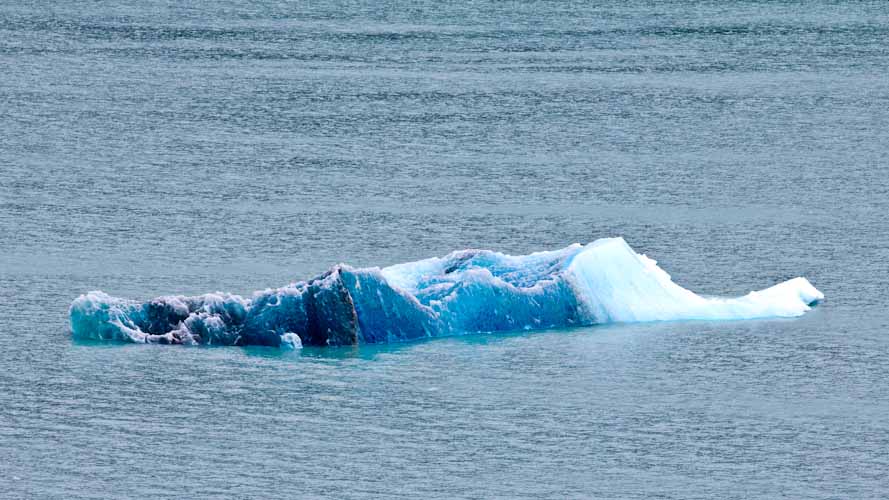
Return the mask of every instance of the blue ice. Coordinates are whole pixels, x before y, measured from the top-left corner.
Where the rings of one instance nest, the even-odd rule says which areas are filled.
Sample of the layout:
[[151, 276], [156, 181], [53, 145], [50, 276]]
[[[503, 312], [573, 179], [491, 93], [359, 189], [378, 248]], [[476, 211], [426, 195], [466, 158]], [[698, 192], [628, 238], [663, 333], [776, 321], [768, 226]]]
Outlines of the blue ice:
[[78, 297], [69, 308], [73, 337], [145, 343], [233, 345], [260, 345], [290, 347], [396, 342], [428, 337], [469, 333], [552, 328], [622, 322], [681, 320], [721, 320], [800, 316], [824, 296], [804, 278], [797, 278], [736, 298], [703, 297], [679, 286], [650, 258], [636, 253], [622, 238], [606, 238], [584, 245], [577, 244], [558, 250], [513, 256], [486, 250], [461, 250], [445, 256], [380, 268], [357, 269], [341, 263], [315, 279], [255, 293], [249, 298], [219, 292], [200, 296], [163, 296], [144, 302], [115, 298], [97, 290]]

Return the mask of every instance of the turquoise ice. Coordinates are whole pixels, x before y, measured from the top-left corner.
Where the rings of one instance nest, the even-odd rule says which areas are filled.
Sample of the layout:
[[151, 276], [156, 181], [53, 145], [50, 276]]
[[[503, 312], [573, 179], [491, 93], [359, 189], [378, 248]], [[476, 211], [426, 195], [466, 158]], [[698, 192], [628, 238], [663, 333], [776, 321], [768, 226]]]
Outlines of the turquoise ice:
[[70, 306], [71, 329], [76, 338], [114, 340], [141, 343], [294, 346], [309, 345], [346, 345], [403, 341], [421, 338], [469, 333], [554, 328], [622, 322], [685, 320], [722, 320], [801, 316], [824, 296], [804, 278], [797, 278], [736, 298], [703, 297], [679, 286], [650, 258], [636, 253], [622, 238], [606, 238], [584, 245], [577, 244], [558, 250], [513, 256], [486, 250], [461, 250], [445, 256], [380, 268], [357, 269], [341, 263], [315, 279], [254, 293], [251, 299], [219, 292], [200, 296], [166, 296], [143, 302], [115, 298], [97, 290], [80, 296]]

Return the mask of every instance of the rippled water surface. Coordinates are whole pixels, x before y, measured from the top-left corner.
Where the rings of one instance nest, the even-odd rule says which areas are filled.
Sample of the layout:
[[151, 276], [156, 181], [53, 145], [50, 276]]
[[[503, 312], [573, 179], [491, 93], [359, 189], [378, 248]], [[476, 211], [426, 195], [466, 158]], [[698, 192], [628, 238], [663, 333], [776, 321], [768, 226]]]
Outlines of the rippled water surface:
[[[885, 294], [889, 267], [889, 6], [883, 2], [498, 2], [492, 3], [282, 2], [96, 2], [0, 4], [0, 497], [17, 498], [778, 498], [880, 498], [889, 495], [889, 347]], [[443, 339], [390, 346], [296, 351], [72, 343], [66, 309], [76, 295], [94, 289], [132, 298], [218, 290], [245, 293], [318, 274], [333, 264], [386, 265], [472, 247], [522, 253], [617, 235], [657, 260], [681, 285], [705, 294], [739, 295], [797, 275], [806, 276], [828, 297], [815, 311], [795, 320], [669, 323]]]

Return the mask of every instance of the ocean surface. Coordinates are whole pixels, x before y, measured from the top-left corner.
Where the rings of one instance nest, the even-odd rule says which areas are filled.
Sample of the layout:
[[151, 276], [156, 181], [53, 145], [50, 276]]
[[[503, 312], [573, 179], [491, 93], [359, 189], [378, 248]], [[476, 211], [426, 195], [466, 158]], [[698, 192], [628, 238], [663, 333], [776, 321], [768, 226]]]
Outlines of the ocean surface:
[[[889, 496], [889, 222], [889, 5], [885, 2], [362, 2], [8, 2], [0, 4], [0, 498], [629, 498], [884, 498]], [[79, 294], [95, 289], [130, 298], [223, 291], [243, 294], [315, 276], [338, 262], [377, 267], [476, 247], [520, 254], [621, 235], [638, 251], [654, 258], [684, 287], [708, 295], [737, 295], [804, 275], [828, 298], [799, 319], [639, 324], [513, 334], [475, 335], [383, 346], [297, 350], [132, 345], [73, 342], [67, 308]]]

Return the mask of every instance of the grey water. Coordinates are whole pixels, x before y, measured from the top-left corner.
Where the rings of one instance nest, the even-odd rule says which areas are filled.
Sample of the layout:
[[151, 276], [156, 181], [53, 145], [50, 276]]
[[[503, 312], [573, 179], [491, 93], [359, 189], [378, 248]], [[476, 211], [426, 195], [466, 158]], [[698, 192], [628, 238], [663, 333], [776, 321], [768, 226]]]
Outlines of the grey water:
[[[223, 2], [77, 1], [0, 3], [0, 498], [884, 498], [889, 495], [889, 346], [886, 289], [889, 267], [889, 6], [882, 1], [668, 2]], [[244, 294], [314, 276], [336, 263], [378, 267], [473, 247], [524, 253], [620, 235], [692, 291], [735, 296], [803, 275], [827, 295], [818, 308], [798, 319], [620, 325], [569, 330], [457, 337], [396, 345], [293, 350], [76, 343], [70, 338], [66, 308], [78, 294], [96, 289], [131, 298], [224, 291]]]

